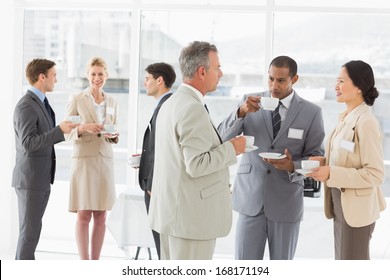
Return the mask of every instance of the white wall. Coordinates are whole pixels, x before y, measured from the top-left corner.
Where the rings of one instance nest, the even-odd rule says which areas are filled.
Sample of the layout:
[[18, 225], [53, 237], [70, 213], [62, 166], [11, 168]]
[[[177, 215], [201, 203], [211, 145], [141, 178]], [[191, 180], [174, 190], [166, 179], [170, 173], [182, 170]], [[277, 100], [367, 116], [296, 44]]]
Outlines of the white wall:
[[14, 160], [14, 146], [12, 118], [16, 96], [14, 86], [15, 83], [14, 78], [15, 69], [14, 50], [15, 46], [14, 41], [14, 9], [12, 0], [3, 0], [1, 5], [0, 14], [0, 26], [2, 26], [2, 30], [1, 34], [2, 40], [0, 56], [1, 65], [0, 70], [1, 83], [0, 85], [2, 98], [1, 111], [1, 143], [0, 147], [1, 161], [0, 211], [0, 223], [2, 226], [0, 233], [0, 258], [5, 255], [13, 254], [15, 246], [17, 234], [17, 215], [16, 196], [11, 186], [11, 177]]

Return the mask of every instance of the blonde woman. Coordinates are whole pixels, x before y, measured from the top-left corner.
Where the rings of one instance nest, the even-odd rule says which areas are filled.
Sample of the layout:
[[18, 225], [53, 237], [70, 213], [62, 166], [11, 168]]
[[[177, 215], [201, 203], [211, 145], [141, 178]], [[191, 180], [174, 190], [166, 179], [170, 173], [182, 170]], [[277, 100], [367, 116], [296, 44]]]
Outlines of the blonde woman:
[[378, 122], [370, 108], [379, 94], [375, 86], [374, 74], [369, 64], [358, 60], [349, 62], [342, 66], [337, 80], [336, 91], [336, 100], [346, 104], [346, 110], [340, 116], [338, 124], [330, 136], [327, 146], [325, 158], [315, 157], [311, 159], [320, 159], [323, 166], [316, 169], [309, 176], [316, 180], [324, 182], [325, 200], [325, 216], [334, 221], [334, 235], [335, 259], [342, 260], [363, 260], [370, 259], [369, 243], [375, 226], [375, 222], [379, 217], [381, 211], [385, 209], [386, 205], [381, 189], [381, 185], [384, 179], [384, 168], [382, 142], [382, 133]]
[[[118, 103], [103, 90], [108, 74], [106, 62], [98, 56], [91, 59], [87, 67], [87, 74], [89, 86], [80, 93], [72, 95], [66, 109], [68, 116], [80, 116], [82, 123], [67, 136], [67, 140], [73, 141], [72, 168], [71, 168], [70, 191], [69, 212], [77, 212], [76, 231], [76, 240], [79, 253], [81, 259], [99, 259], [104, 239], [106, 227], [105, 223], [107, 210], [111, 210], [116, 198], [114, 176], [114, 155], [112, 145], [118, 143], [118, 133], [103, 133], [105, 124], [117, 125]], [[93, 218], [92, 234], [89, 234], [90, 222]]]

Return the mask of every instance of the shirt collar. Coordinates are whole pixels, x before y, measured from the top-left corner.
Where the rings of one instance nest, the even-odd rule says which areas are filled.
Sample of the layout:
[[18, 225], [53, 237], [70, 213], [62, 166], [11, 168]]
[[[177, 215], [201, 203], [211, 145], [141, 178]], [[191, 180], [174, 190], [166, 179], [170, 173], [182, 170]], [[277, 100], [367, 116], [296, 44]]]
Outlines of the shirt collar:
[[284, 99], [280, 100], [285, 108], [289, 109], [290, 106], [295, 93], [294, 89], [291, 94], [290, 94], [286, 97]]
[[167, 91], [167, 92], [161, 95], [156, 101], [157, 107], [158, 105], [163, 98], [165, 96], [171, 92], [169, 91]]
[[[93, 103], [94, 104], [98, 106], [102, 106], [105, 105], [106, 101], [106, 99], [104, 98], [103, 102], [102, 102], [99, 104], [96, 103], [94, 98], [92, 94], [92, 92], [90, 88], [88, 88], [88, 96], [92, 99]], [[103, 92], [102, 91], [102, 95], [105, 97], [105, 93]]]
[[39, 90], [33, 86], [31, 86], [30, 85], [29, 90], [32, 91], [43, 103], [45, 98], [46, 97], [44, 93], [43, 93]]
[[203, 103], [201, 104], [205, 105], [204, 97], [200, 91], [188, 84], [184, 83], [183, 82], [182, 86], [185, 86], [193, 90], [199, 98], [199, 100]]

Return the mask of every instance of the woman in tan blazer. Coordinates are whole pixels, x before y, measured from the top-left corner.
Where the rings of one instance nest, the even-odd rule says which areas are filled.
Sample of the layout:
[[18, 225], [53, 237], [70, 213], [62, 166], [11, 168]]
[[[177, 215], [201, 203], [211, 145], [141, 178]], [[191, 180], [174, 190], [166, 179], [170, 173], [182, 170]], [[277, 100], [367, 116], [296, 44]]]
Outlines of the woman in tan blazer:
[[[118, 143], [118, 133], [105, 133], [106, 124], [117, 124], [117, 102], [109, 95], [102, 90], [108, 76], [107, 66], [102, 58], [93, 58], [88, 65], [88, 73], [89, 87], [82, 92], [71, 97], [67, 107], [67, 116], [81, 116], [81, 124], [67, 136], [67, 140], [73, 141], [72, 167], [71, 171], [69, 212], [77, 212], [76, 233], [76, 241], [81, 259], [99, 259], [105, 233], [106, 210], [111, 210], [116, 198], [114, 177], [114, 157], [112, 145]], [[94, 222], [91, 238], [91, 251], [89, 255], [89, 224], [92, 217]]]
[[381, 185], [384, 179], [384, 170], [382, 140], [382, 133], [378, 122], [370, 108], [379, 94], [376, 88], [372, 67], [363, 61], [351, 61], [342, 66], [337, 80], [336, 91], [336, 100], [346, 104], [346, 111], [340, 115], [338, 124], [329, 137], [325, 158], [316, 157], [310, 158], [322, 161], [321, 167], [314, 169], [308, 176], [324, 183], [325, 199], [325, 214], [327, 218], [334, 220], [334, 233], [335, 259], [370, 259], [369, 244], [374, 229], [375, 223], [386, 206], [381, 189]]

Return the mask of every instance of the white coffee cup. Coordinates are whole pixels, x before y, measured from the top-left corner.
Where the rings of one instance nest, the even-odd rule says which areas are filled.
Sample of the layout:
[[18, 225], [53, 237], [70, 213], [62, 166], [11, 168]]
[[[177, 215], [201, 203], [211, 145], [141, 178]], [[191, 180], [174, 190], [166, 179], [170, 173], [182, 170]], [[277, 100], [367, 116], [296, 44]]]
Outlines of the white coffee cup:
[[81, 122], [81, 117], [79, 115], [76, 115], [72, 116], [68, 116], [66, 117], [66, 121], [69, 121], [76, 124], [80, 124]]
[[254, 136], [244, 135], [244, 136], [246, 139], [246, 147], [249, 148], [253, 147], [254, 143], [254, 138], [255, 140]]
[[116, 126], [113, 124], [104, 124], [104, 131], [105, 131], [109, 133], [114, 133], [116, 130]]
[[260, 104], [262, 109], [267, 110], [273, 110], [277, 107], [279, 103], [279, 99], [278, 98], [268, 97], [261, 97], [260, 100]]
[[141, 156], [141, 154], [134, 154], [128, 159], [128, 163], [131, 167], [135, 168], [138, 168], [140, 164]]
[[320, 162], [316, 160], [302, 160], [301, 162], [301, 166], [303, 170], [310, 170], [314, 168], [316, 168], [320, 166]]

